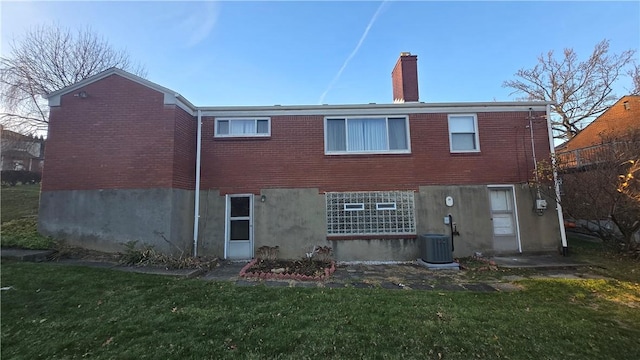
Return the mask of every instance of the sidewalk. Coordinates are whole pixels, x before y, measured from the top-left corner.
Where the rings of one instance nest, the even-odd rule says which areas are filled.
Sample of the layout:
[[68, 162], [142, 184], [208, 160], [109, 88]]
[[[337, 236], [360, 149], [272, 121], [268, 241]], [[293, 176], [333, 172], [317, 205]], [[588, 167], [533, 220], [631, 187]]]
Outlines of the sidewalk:
[[[359, 288], [363, 289], [380, 288], [392, 290], [457, 291], [491, 292], [500, 291], [516, 291], [521, 288], [511, 281], [527, 278], [520, 276], [515, 276], [478, 281], [471, 280], [465, 276], [465, 270], [432, 270], [413, 262], [388, 264], [374, 263], [354, 263], [338, 264], [334, 273], [326, 281], [266, 280], [240, 277], [240, 271], [248, 262], [220, 261], [219, 266], [211, 270], [195, 269], [167, 269], [160, 267], [134, 267], [111, 262], [70, 259], [56, 261], [57, 264], [106, 268], [122, 271], [200, 279], [207, 281], [222, 281], [231, 282], [238, 286], [297, 287], [350, 288]], [[588, 278], [588, 274], [580, 274], [577, 268], [585, 265], [574, 261], [570, 258], [550, 255], [542, 256], [520, 256], [491, 258], [499, 268], [524, 268], [540, 270], [533, 277], [571, 278], [575, 279]], [[46, 261], [51, 251], [22, 250], [17, 249], [1, 249], [1, 258], [23, 261]]]

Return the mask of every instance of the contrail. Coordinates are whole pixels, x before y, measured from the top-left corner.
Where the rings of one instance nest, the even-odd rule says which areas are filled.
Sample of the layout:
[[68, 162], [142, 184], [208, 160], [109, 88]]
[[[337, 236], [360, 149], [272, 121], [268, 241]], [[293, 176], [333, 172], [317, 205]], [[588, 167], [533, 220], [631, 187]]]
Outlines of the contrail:
[[389, 0], [384, 0], [380, 5], [377, 10], [372, 17], [364, 31], [359, 41], [353, 50], [347, 58], [339, 70], [336, 75], [332, 80], [327, 88], [322, 94], [319, 100], [319, 104], [323, 104], [325, 98], [327, 94], [333, 87], [340, 77], [350, 61], [356, 54], [367, 36], [372, 26], [375, 22], [381, 11], [383, 7]]

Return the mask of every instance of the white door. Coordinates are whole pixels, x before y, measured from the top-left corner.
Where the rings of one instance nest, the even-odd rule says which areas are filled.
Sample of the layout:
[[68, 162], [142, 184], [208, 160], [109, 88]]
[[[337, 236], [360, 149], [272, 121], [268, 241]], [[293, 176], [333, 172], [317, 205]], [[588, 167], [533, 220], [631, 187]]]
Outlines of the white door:
[[499, 252], [509, 252], [520, 251], [518, 229], [515, 213], [515, 200], [512, 188], [489, 188], [491, 208], [491, 214], [493, 226], [494, 242], [494, 251]]
[[242, 194], [240, 195], [226, 195], [226, 215], [225, 238], [225, 259], [251, 259], [253, 256], [253, 194]]

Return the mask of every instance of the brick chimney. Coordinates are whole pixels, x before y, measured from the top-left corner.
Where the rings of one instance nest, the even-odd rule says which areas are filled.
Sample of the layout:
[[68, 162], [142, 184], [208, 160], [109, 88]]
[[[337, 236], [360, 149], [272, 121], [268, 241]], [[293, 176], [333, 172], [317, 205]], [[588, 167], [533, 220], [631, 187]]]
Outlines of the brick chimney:
[[417, 56], [407, 52], [402, 52], [392, 72], [393, 98], [394, 103], [415, 102], [419, 102], [417, 70]]

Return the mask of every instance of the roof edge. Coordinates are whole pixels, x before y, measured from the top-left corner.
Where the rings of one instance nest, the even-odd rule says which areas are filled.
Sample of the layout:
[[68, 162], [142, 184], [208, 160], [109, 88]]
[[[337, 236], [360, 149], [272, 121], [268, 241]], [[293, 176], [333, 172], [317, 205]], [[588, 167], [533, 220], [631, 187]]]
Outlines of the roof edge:
[[49, 103], [49, 106], [60, 106], [60, 97], [67, 94], [112, 75], [117, 75], [147, 87], [164, 94], [164, 103], [168, 105], [173, 104], [182, 108], [186, 111], [193, 114], [198, 108], [178, 93], [172, 90], [116, 67], [113, 67], [56, 91], [50, 93], [45, 96]]

